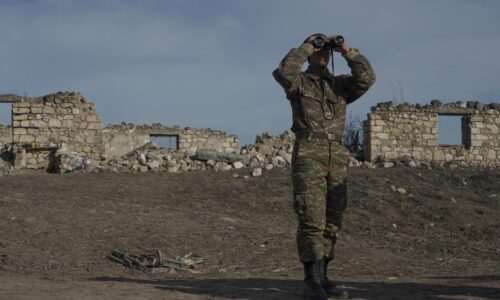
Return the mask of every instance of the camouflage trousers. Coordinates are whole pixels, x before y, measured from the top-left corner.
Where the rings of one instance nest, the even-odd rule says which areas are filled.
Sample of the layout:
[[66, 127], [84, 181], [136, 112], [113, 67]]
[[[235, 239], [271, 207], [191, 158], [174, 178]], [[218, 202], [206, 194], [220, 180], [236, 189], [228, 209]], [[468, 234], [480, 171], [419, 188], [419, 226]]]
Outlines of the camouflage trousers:
[[336, 233], [340, 230], [342, 223], [342, 215], [346, 207], [347, 198], [346, 193], [346, 181], [348, 161], [348, 151], [341, 143], [333, 141], [313, 139], [309, 140], [302, 139], [295, 142], [292, 158], [292, 178], [294, 191], [293, 208], [298, 217], [297, 241], [299, 257], [302, 262], [310, 262], [317, 261], [325, 257], [333, 257], [333, 252], [336, 239]]

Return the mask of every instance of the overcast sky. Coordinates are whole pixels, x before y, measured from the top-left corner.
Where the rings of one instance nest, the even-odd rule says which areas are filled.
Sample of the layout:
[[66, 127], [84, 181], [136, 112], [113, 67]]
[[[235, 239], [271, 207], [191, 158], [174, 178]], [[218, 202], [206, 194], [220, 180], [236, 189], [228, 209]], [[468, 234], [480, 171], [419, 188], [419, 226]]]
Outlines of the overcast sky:
[[[279, 85], [273, 80], [271, 73], [288, 50], [297, 46], [311, 33], [342, 34], [350, 45], [358, 48], [371, 62], [377, 74], [377, 82], [366, 94], [348, 109], [351, 114], [364, 119], [372, 106], [381, 101], [393, 100], [424, 104], [435, 98], [443, 101], [478, 100], [487, 103], [500, 102], [500, 1], [492, 0], [382, 0], [310, 1], [290, 0], [159, 0], [143, 1], [0, 0], [0, 92], [40, 96], [59, 91], [79, 91], [96, 104], [105, 124], [126, 121], [141, 124], [159, 122], [172, 125], [219, 129], [240, 136], [240, 145], [252, 142], [256, 134], [267, 131], [277, 134], [291, 127], [291, 110]], [[0, 123], [9, 123], [9, 105], [0, 103]], [[349, 72], [342, 57], [336, 56], [335, 74]]]

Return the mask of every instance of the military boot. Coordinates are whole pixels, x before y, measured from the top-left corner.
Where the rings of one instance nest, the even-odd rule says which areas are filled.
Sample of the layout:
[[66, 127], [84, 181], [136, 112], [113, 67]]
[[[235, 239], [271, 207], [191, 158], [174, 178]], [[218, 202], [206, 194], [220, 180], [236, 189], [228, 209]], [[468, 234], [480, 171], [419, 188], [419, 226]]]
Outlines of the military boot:
[[305, 277], [304, 281], [305, 285], [305, 293], [306, 299], [311, 300], [327, 300], [328, 298], [326, 294], [321, 285], [321, 273], [322, 275], [321, 262], [322, 260], [314, 262], [308, 262], [304, 263], [304, 269]]
[[320, 281], [322, 287], [328, 296], [334, 297], [336, 299], [346, 299], [349, 297], [348, 292], [344, 289], [337, 287], [333, 282], [329, 280], [327, 274], [328, 264], [331, 260], [331, 258], [325, 257], [324, 259], [320, 261], [320, 266], [321, 270]]

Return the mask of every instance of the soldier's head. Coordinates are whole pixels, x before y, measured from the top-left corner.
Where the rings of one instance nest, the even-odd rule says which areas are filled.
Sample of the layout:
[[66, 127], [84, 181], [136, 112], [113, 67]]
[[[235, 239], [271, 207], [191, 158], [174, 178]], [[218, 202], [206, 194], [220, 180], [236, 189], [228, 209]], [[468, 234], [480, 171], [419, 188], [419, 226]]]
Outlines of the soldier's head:
[[[330, 57], [331, 54], [329, 49], [323, 48], [320, 50], [315, 52], [307, 58], [308, 61], [311, 66], [316, 67], [327, 67]], [[315, 36], [321, 36], [325, 37], [327, 36], [321, 33], [316, 33], [311, 35], [304, 41], [310, 40], [308, 39]]]

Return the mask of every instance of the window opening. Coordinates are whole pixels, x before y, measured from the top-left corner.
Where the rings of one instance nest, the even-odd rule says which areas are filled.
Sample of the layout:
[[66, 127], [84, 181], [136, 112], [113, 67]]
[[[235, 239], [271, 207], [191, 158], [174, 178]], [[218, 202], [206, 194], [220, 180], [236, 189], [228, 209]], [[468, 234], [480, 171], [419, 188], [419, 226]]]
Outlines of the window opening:
[[162, 149], [169, 149], [177, 151], [178, 149], [178, 135], [150, 135], [150, 141], [155, 143], [159, 147]]
[[465, 124], [465, 117], [460, 115], [438, 115], [438, 140], [439, 146], [458, 146], [465, 145], [465, 138], [464, 134]]
[[0, 124], [4, 126], [10, 126], [11, 124], [12, 104], [10, 103], [0, 103]]

